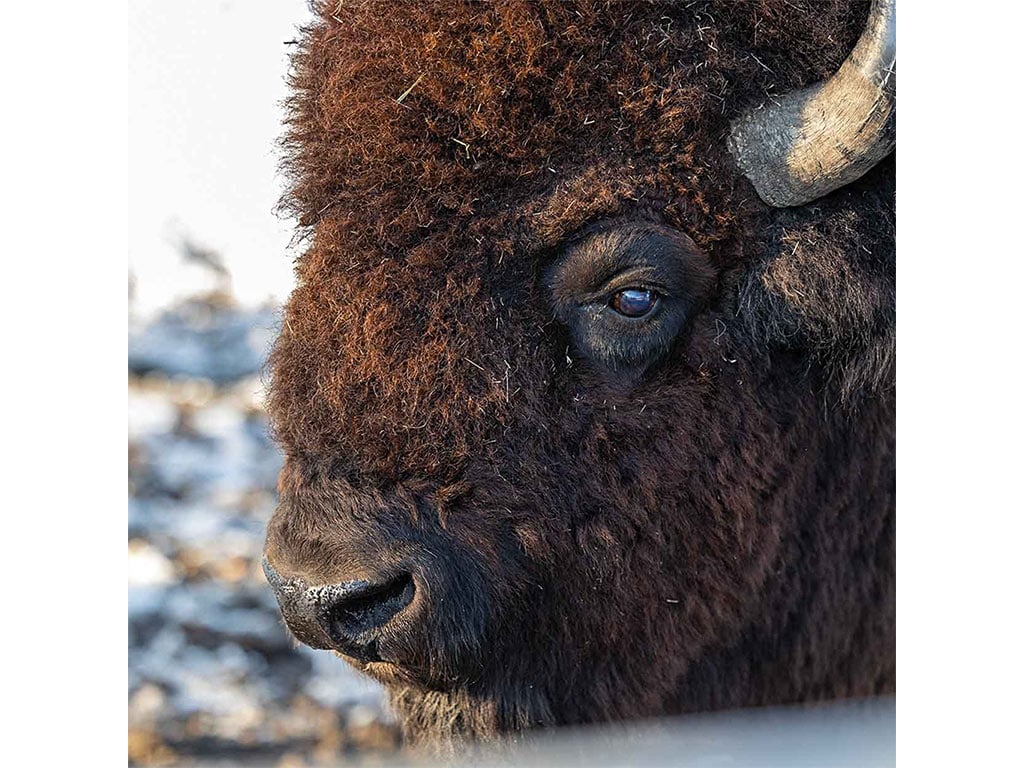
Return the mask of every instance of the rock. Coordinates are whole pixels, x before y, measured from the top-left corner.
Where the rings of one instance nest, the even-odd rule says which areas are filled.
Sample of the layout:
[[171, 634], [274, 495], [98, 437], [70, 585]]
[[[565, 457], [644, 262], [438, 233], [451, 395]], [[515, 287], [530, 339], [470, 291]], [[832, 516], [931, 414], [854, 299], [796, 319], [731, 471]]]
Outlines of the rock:
[[152, 730], [130, 726], [128, 733], [128, 755], [129, 765], [139, 765], [156, 766], [171, 765], [177, 762], [177, 755], [165, 745], [157, 733]]

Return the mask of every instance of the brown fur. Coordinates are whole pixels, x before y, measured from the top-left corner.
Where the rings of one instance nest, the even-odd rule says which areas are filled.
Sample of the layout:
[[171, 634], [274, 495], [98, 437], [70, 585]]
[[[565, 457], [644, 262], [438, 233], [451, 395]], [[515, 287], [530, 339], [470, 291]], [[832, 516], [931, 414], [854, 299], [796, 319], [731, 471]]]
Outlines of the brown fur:
[[[866, 16], [867, 3], [753, 0], [721, 3], [323, 3], [295, 58], [286, 149], [292, 190], [284, 202], [310, 237], [272, 358], [271, 414], [287, 460], [267, 551], [309, 577], [331, 580], [407, 555], [417, 560], [433, 593], [416, 597], [417, 623], [386, 639], [406, 664], [386, 680], [410, 737], [438, 740], [462, 734], [485, 736], [531, 726], [630, 718], [716, 708], [871, 694], [894, 690], [894, 161], [885, 162], [856, 184], [797, 211], [766, 210], [727, 158], [723, 139], [731, 119], [766, 96], [826, 78], [850, 51]], [[711, 292], [663, 358], [629, 381], [576, 351], [552, 309], [545, 271], [588, 226], [642, 221], [687, 233], [706, 258]]]

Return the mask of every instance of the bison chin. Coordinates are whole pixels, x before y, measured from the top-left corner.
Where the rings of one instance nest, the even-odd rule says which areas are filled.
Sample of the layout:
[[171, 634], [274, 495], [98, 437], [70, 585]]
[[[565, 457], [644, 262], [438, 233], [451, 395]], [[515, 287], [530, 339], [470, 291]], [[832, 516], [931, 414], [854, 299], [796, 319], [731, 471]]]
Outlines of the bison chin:
[[492, 741], [525, 729], [556, 725], [557, 721], [544, 695], [535, 686], [518, 684], [500, 688], [488, 694], [476, 693], [466, 688], [448, 691], [423, 689], [415, 686], [395, 686], [388, 688], [391, 704], [402, 723], [405, 737], [413, 745], [428, 745], [431, 751], [450, 752], [460, 743], [466, 740]]

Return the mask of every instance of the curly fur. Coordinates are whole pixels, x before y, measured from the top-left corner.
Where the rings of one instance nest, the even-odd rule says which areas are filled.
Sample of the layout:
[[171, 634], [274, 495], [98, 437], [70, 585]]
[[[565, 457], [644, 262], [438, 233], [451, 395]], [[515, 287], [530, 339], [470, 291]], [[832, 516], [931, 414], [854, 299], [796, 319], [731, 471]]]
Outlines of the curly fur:
[[[491, 3], [321, 2], [294, 60], [285, 151], [291, 190], [283, 202], [309, 240], [271, 361], [270, 411], [287, 463], [267, 546], [278, 558], [325, 579], [390, 558], [397, 542], [422, 561], [446, 601], [420, 605], [418, 626], [389, 639], [412, 670], [386, 681], [409, 737], [437, 742], [464, 735], [485, 737], [529, 727], [877, 693], [894, 690], [894, 161], [884, 162], [861, 181], [799, 211], [767, 210], [730, 162], [722, 140], [733, 117], [770, 96], [831, 75], [849, 52], [866, 17], [867, 3], [750, 0], [720, 3], [495, 2]], [[572, 348], [571, 334], [552, 312], [544, 276], [571, 240], [596, 222], [647, 222], [684, 231], [708, 258], [712, 296], [659, 363], [627, 386]]]

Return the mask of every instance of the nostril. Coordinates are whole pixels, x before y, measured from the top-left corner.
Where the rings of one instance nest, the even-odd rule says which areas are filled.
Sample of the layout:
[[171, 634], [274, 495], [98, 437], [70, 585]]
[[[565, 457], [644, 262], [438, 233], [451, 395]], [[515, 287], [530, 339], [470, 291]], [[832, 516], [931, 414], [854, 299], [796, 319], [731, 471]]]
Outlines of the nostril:
[[325, 630], [334, 642], [344, 647], [351, 648], [356, 645], [378, 659], [375, 649], [376, 642], [361, 642], [367, 633], [383, 626], [412, 602], [416, 589], [411, 575], [403, 574], [385, 583], [352, 582], [332, 588], [332, 592], [325, 602], [321, 620]]

